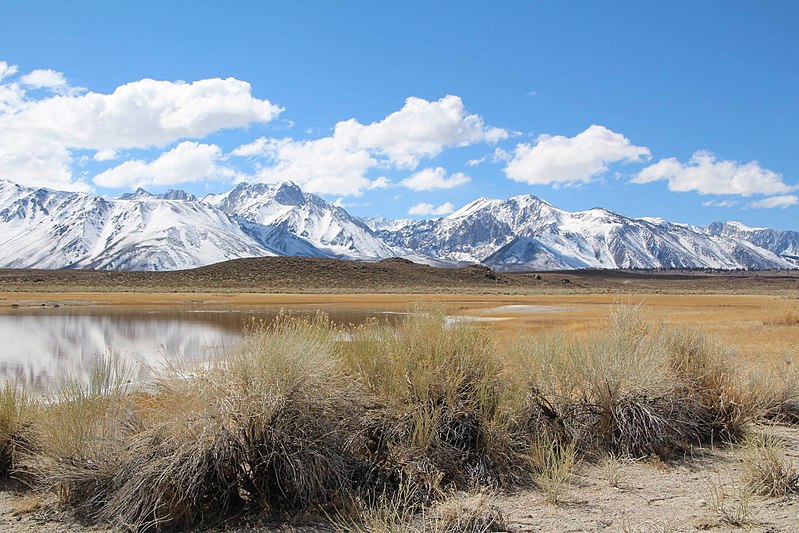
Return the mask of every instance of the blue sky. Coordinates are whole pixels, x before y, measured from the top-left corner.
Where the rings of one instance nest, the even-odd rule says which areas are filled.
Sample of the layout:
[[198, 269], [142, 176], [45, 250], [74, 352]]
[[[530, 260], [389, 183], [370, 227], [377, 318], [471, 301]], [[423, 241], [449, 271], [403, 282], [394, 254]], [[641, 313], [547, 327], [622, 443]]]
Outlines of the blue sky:
[[799, 33], [799, 2], [328, 2], [30, 2], [2, 0], [0, 4], [0, 176], [22, 183], [118, 195], [140, 185], [154, 192], [178, 187], [199, 195], [227, 190], [238, 182], [291, 180], [361, 216], [403, 217], [410, 213], [446, 213], [480, 196], [501, 197], [530, 193], [570, 211], [601, 206], [632, 216], [655, 216], [702, 225], [715, 220], [739, 220], [750, 225], [799, 230]]

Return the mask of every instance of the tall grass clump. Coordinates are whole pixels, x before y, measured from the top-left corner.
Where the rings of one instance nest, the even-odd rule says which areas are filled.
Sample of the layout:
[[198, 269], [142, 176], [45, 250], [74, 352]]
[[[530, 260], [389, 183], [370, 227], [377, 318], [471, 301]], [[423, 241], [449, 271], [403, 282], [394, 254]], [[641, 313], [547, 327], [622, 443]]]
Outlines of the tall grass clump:
[[743, 441], [738, 453], [742, 466], [744, 482], [753, 492], [762, 496], [781, 497], [791, 493], [799, 492], [799, 473], [787, 456], [785, 444], [782, 440], [773, 435], [760, 433], [748, 435]]
[[357, 394], [339, 367], [337, 355], [337, 333], [324, 316], [311, 320], [282, 316], [269, 326], [251, 334], [237, 350], [189, 373], [172, 373], [157, 381], [158, 394], [169, 398], [169, 407], [158, 412], [153, 422], [130, 441], [128, 451], [130, 457], [114, 481], [114, 491], [99, 515], [109, 521], [142, 526], [195, 523], [244, 511], [290, 513], [326, 506], [350, 487], [359, 464], [349, 450], [349, 440], [358, 430]]
[[89, 514], [103, 503], [108, 494], [111, 481], [125, 458], [123, 453], [125, 440], [138, 429], [132, 416], [131, 389], [126, 367], [110, 355], [97, 361], [87, 376], [65, 376], [53, 384], [36, 406], [35, 419], [27, 433], [27, 445], [20, 455], [16, 471], [19, 476], [41, 488], [56, 492], [62, 502], [75, 506], [78, 510]]
[[799, 424], [799, 373], [791, 357], [786, 355], [784, 365], [764, 370], [755, 370], [749, 374], [748, 393], [748, 403], [756, 408], [763, 419], [776, 422], [792, 424]]
[[534, 401], [566, 442], [574, 442], [582, 453], [592, 455], [611, 453], [620, 457], [645, 457], [653, 455], [666, 459], [712, 438], [738, 436], [747, 418], [736, 376], [721, 350], [698, 334], [676, 330], [651, 323], [637, 307], [620, 307], [613, 310], [606, 327], [583, 338], [570, 337], [560, 333], [541, 338], [523, 339], [509, 350], [509, 362], [515, 374], [525, 376]]
[[328, 505], [350, 488], [360, 464], [349, 450], [352, 437], [358, 434], [361, 407], [357, 405], [359, 395], [342, 372], [337, 355], [338, 333], [324, 317], [304, 320], [281, 315], [274, 323], [251, 332], [238, 348], [204, 363], [164, 369], [145, 392], [134, 393], [112, 378], [93, 380], [88, 384], [72, 381], [61, 387], [42, 410], [34, 442], [23, 467], [39, 487], [57, 491], [64, 502], [82, 511], [88, 518], [139, 530], [212, 521], [243, 512], [293, 513]]
[[7, 477], [17, 464], [19, 454], [26, 441], [25, 435], [31, 423], [31, 412], [33, 408], [33, 402], [23, 387], [11, 382], [5, 382], [0, 389], [0, 477]]
[[376, 401], [368, 431], [372, 454], [387, 487], [411, 486], [415, 488], [418, 502], [428, 502], [439, 496], [444, 487], [461, 489], [476, 486], [513, 484], [528, 473], [522, 455], [525, 436], [514, 425], [516, 401], [505, 380], [502, 361], [490, 336], [478, 328], [462, 323], [448, 323], [441, 310], [423, 310], [411, 315], [395, 328], [385, 324], [372, 323], [356, 330], [344, 350], [344, 361], [350, 371]]

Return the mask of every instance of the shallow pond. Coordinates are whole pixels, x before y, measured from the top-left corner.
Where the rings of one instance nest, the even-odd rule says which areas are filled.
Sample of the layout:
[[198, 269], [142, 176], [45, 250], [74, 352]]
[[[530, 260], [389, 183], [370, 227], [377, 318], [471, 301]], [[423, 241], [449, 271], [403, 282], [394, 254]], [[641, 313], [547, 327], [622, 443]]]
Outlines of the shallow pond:
[[[118, 307], [108, 306], [19, 307], [0, 314], [0, 379], [11, 378], [39, 387], [62, 375], [84, 374], [96, 365], [99, 359], [112, 354], [130, 363], [134, 379], [145, 378], [152, 367], [166, 362], [203, 358], [220, 352], [240, 339], [245, 328], [259, 322], [269, 323], [284, 309], [278, 306], [242, 306], [199, 306]], [[404, 310], [368, 309], [320, 305], [316, 306], [294, 306], [285, 309], [296, 315], [314, 315], [321, 310], [335, 323], [342, 325], [358, 325], [370, 318], [393, 321], [402, 316]]]

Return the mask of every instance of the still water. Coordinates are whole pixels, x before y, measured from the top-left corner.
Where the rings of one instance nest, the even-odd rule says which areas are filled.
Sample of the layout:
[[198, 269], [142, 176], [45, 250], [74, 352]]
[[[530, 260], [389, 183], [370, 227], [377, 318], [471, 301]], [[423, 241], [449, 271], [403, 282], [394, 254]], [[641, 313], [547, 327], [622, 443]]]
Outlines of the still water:
[[[281, 307], [269, 306], [242, 308], [226, 306], [197, 306], [163, 307], [22, 307], [0, 314], [0, 381], [10, 378], [38, 387], [67, 374], [84, 374], [96, 365], [98, 360], [111, 354], [129, 363], [135, 378], [145, 378], [150, 369], [167, 361], [184, 361], [220, 353], [227, 346], [234, 345], [241, 337], [245, 328], [258, 321], [269, 323], [281, 312]], [[340, 308], [322, 305], [294, 307], [288, 310], [295, 315], [315, 315], [319, 310], [327, 314], [334, 323], [342, 325], [357, 325], [370, 318], [395, 321], [402, 315], [395, 310]]]

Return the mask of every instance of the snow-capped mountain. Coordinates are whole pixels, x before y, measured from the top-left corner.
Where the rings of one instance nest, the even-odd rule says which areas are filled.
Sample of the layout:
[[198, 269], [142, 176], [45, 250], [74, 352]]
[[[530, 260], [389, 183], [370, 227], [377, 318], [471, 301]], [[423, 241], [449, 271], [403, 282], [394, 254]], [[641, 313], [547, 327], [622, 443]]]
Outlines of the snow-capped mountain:
[[799, 253], [799, 233], [749, 228], [737, 223], [714, 224], [705, 229], [655, 218], [631, 218], [599, 208], [576, 212], [563, 211], [530, 194], [504, 200], [478, 199], [445, 218], [423, 221], [374, 219], [361, 220], [317, 196], [303, 192], [290, 181], [275, 185], [241, 184], [229, 192], [198, 199], [179, 190], [155, 195], [141, 189], [113, 200], [89, 194], [30, 188], [0, 180], [0, 267], [25, 268], [79, 268], [157, 270], [189, 268], [236, 258], [273, 255], [291, 255], [373, 260], [396, 256], [440, 266], [479, 262], [500, 270], [595, 268], [717, 268], [777, 269], [791, 268]]
[[223, 213], [195, 200], [171, 200], [153, 195], [140, 194], [135, 198], [107, 199], [84, 193], [73, 193], [23, 187], [8, 181], [0, 180], [0, 266], [15, 268], [81, 268], [147, 270], [169, 270], [194, 267], [230, 259], [277, 254], [257, 243], [242, 230], [239, 224]]
[[336, 206], [315, 195], [304, 193], [293, 182], [284, 182], [277, 185], [242, 183], [228, 193], [207, 196], [201, 201], [226, 213], [241, 223], [244, 230], [257, 241], [284, 255], [322, 256], [355, 259], [375, 260], [394, 256], [398, 254], [384, 242], [361, 220], [350, 215], [342, 208]]
[[417, 222], [394, 230], [383, 230], [376, 232], [391, 245], [415, 250], [420, 253], [454, 261], [477, 262], [499, 269], [644, 268], [748, 268], [752, 269], [787, 268], [791, 266], [786, 260], [741, 238], [712, 235], [700, 228], [667, 222], [661, 219], [634, 219], [600, 208], [577, 212], [561, 210], [534, 196], [524, 195], [505, 200], [479, 199], [444, 218]]
[[789, 261], [799, 265], [799, 232], [787, 230], [783, 231], [767, 228], [752, 228], [734, 221], [714, 222], [708, 226], [707, 232], [712, 235], [727, 237], [745, 240], [770, 251]]
[[388, 219], [384, 217], [368, 217], [361, 220], [373, 231], [396, 231], [404, 227], [412, 224], [417, 221], [408, 218], [398, 219]]

